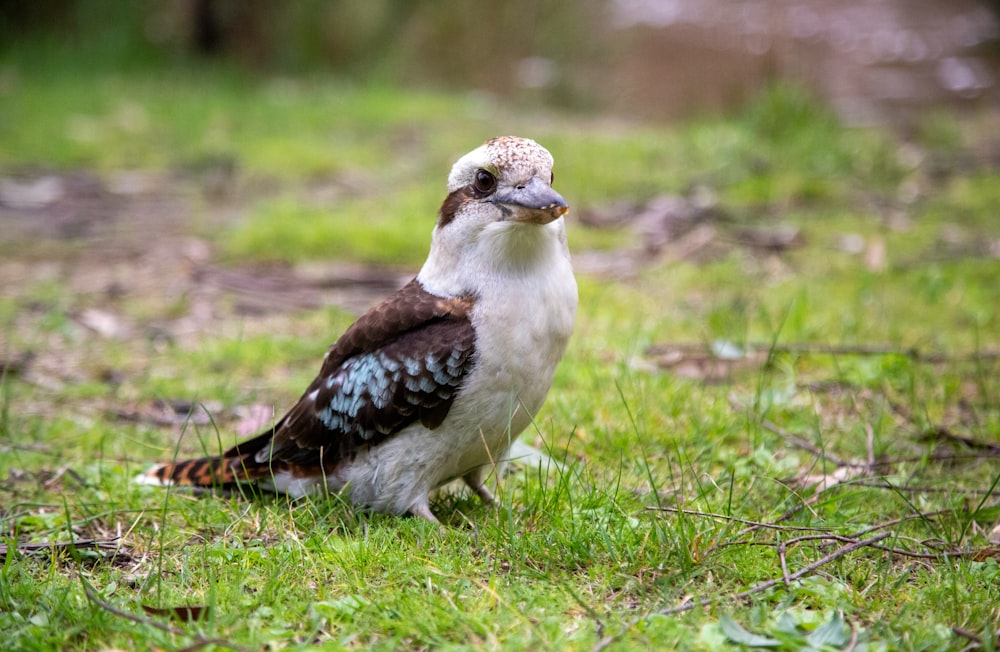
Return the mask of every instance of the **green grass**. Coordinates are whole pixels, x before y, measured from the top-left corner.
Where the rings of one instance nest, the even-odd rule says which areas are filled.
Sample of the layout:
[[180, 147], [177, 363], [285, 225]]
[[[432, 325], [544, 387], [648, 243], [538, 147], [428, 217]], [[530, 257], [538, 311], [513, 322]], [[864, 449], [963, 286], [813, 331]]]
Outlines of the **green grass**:
[[[731, 642], [783, 649], [884, 649], [963, 649], [974, 635], [994, 650], [1000, 575], [996, 542], [1000, 465], [988, 449], [999, 445], [1000, 264], [982, 246], [997, 239], [995, 170], [979, 169], [940, 176], [907, 162], [892, 134], [848, 129], [793, 89], [772, 89], [739, 116], [671, 127], [607, 124], [596, 118], [515, 111], [458, 95], [357, 88], [325, 77], [262, 82], [219, 70], [41, 76], [14, 60], [12, 87], [0, 101], [0, 170], [93, 171], [100, 178], [133, 167], [160, 176], [177, 205], [168, 231], [200, 238], [215, 263], [240, 271], [339, 259], [414, 270], [423, 259], [450, 161], [496, 132], [531, 135], [553, 150], [558, 188], [578, 210], [706, 187], [719, 199], [721, 253], [704, 259], [665, 258], [622, 282], [582, 275], [579, 324], [546, 406], [525, 439], [566, 464], [563, 470], [517, 469], [500, 483], [496, 511], [465, 495], [442, 494], [433, 506], [447, 525], [355, 512], [335, 497], [290, 502], [282, 497], [194, 496], [130, 483], [149, 463], [228, 447], [245, 405], [288, 406], [316, 372], [324, 348], [351, 320], [337, 309], [241, 312], [236, 298], [195, 285], [178, 299], [172, 288], [187, 272], [179, 261], [169, 276], [134, 286], [119, 256], [87, 258], [102, 239], [4, 247], [32, 271], [0, 288], [0, 357], [11, 361], [31, 350], [36, 358], [0, 381], [0, 540], [9, 549], [0, 566], [0, 629], [10, 650], [184, 648], [343, 649], [589, 649], [609, 636], [611, 649], [731, 649]], [[724, 382], [655, 367], [646, 348], [664, 342], [765, 348], [765, 354], [734, 365]], [[732, 243], [741, 229], [798, 228], [803, 246], [772, 255]], [[961, 153], [963, 124], [931, 117], [916, 145], [946, 159]], [[180, 414], [168, 425], [122, 413], [146, 414], [158, 399], [212, 406], [213, 422]], [[635, 244], [637, 236], [570, 224], [575, 252]], [[761, 583], [805, 569], [844, 544], [881, 533], [889, 538], [845, 554], [790, 582], [734, 600]], [[117, 315], [131, 327], [121, 339], [97, 337], [80, 319], [92, 307]], [[838, 471], [834, 460], [864, 463], [872, 455], [872, 467], [818, 492], [808, 484]], [[884, 245], [885, 258], [870, 265], [841, 245], [850, 234]], [[811, 353], [802, 343], [843, 346], [888, 345], [894, 354]], [[111, 548], [18, 549], [72, 538], [115, 539]], [[201, 620], [183, 623], [144, 609], [208, 606]], [[95, 269], [124, 284], [124, 295], [88, 279]], [[227, 170], [220, 196], [208, 179], [220, 165]], [[659, 612], [705, 599], [707, 606], [674, 613]], [[830, 458], [789, 442], [790, 432]]]

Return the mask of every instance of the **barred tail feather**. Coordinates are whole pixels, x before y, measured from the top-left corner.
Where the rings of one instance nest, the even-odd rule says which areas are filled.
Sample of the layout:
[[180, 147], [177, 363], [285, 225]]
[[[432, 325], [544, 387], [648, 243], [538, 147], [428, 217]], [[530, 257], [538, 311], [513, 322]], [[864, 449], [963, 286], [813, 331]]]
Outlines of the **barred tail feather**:
[[[183, 485], [206, 487], [228, 485], [247, 480], [240, 458], [214, 457], [207, 457], [158, 465], [136, 477], [135, 483], [160, 486]], [[241, 472], [239, 477], [235, 476], [237, 468]]]

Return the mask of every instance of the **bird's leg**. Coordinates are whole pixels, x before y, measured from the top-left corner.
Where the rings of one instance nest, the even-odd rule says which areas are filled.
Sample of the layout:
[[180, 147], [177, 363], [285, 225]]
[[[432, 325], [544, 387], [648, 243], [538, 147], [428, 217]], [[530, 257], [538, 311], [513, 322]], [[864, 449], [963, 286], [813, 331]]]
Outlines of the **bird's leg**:
[[486, 486], [483, 477], [484, 474], [483, 467], [479, 467], [463, 476], [463, 480], [469, 488], [475, 492], [486, 505], [491, 506], [496, 506], [496, 499]]
[[432, 523], [439, 524], [439, 521], [430, 509], [428, 500], [426, 498], [410, 506], [409, 511], [412, 515], [422, 518]]

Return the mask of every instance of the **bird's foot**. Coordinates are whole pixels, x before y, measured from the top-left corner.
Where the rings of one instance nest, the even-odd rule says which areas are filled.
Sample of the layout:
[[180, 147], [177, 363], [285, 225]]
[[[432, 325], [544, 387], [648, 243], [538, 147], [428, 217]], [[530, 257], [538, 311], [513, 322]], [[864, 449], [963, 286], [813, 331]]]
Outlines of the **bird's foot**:
[[409, 512], [413, 515], [424, 519], [432, 523], [440, 524], [440, 522], [433, 513], [429, 507], [429, 503], [426, 501], [419, 502], [413, 505], [409, 508]]
[[486, 486], [481, 477], [481, 474], [477, 471], [462, 477], [467, 486], [475, 492], [486, 506], [496, 506], [497, 502], [491, 491]]

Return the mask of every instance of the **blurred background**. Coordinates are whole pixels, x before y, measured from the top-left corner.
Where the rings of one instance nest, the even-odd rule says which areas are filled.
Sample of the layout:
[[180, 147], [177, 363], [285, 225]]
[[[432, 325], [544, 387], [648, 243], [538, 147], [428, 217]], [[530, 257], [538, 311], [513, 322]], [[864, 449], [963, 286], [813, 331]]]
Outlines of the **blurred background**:
[[363, 83], [473, 90], [513, 101], [657, 120], [734, 111], [767, 84], [780, 80], [805, 85], [850, 124], [909, 123], [918, 110], [942, 106], [958, 108], [997, 102], [1000, 73], [1000, 3], [992, 0], [519, 0], [500, 3], [446, 2], [422, 0], [150, 0], [129, 3], [110, 0], [0, 1], [0, 38], [4, 49], [28, 43], [45, 44], [30, 56], [45, 57], [72, 50], [99, 66], [135, 67], [222, 60], [262, 76], [322, 70]]
[[[24, 308], [15, 288], [27, 279], [78, 284], [75, 296], [145, 297], [185, 294], [175, 313], [203, 315], [194, 333], [223, 305], [214, 294], [200, 314], [191, 298], [207, 287], [238, 294], [237, 312], [338, 305], [359, 311], [421, 263], [447, 170], [458, 155], [497, 133], [533, 136], [554, 151], [561, 191], [573, 200], [576, 269], [619, 279], [671, 260], [720, 261], [735, 247], [754, 247], [764, 260], [786, 262], [771, 255], [818, 244], [865, 259], [871, 269], [885, 269], [924, 228], [933, 254], [997, 258], [995, 178], [1000, 162], [1000, 4], [994, 0], [517, 0], [493, 3], [422, 0], [50, 0], [39, 2], [0, 0], [0, 259], [0, 286], [7, 280], [11, 316]], [[307, 288], [301, 301], [287, 291], [292, 285]], [[368, 288], [357, 298], [342, 295], [352, 287]], [[387, 274], [348, 265], [391, 267]], [[838, 226], [831, 213], [858, 221]], [[886, 245], [884, 230], [903, 240]]]
[[[139, 603], [212, 605], [213, 614], [186, 631], [252, 649], [295, 647], [337, 639], [339, 647], [419, 647], [577, 648], [635, 624], [621, 647], [719, 649], [713, 611], [693, 610], [689, 619], [635, 617], [699, 595], [723, 596], [776, 573], [763, 541], [715, 515], [846, 533], [888, 528], [904, 556], [847, 554], [825, 573], [765, 593], [738, 613], [791, 649], [789, 621], [810, 638], [836, 621], [849, 648], [986, 649], [996, 633], [1000, 394], [1000, 0], [0, 0], [0, 547], [9, 546], [0, 573], [0, 649], [177, 649], [181, 638], [86, 607], [90, 582], [112, 603], [139, 614]], [[487, 139], [504, 133], [534, 138], [554, 154], [556, 187], [571, 205], [567, 232], [581, 295], [575, 331], [544, 410], [525, 439], [574, 469], [538, 483], [532, 471], [509, 483], [501, 519], [473, 512], [477, 564], [466, 570], [442, 538], [443, 564], [425, 572], [422, 533], [407, 565], [378, 554], [381, 540], [408, 554], [395, 525], [347, 515], [340, 502], [248, 505], [138, 489], [129, 479], [155, 461], [213, 453], [269, 426], [314, 378], [323, 351], [360, 313], [412, 278], [423, 263], [453, 162]], [[67, 565], [41, 542], [65, 542], [70, 533], [100, 544]], [[827, 541], [789, 545], [788, 566], [826, 555]], [[469, 551], [461, 501], [454, 511], [458, 550]], [[662, 512], [675, 503], [712, 520]], [[765, 530], [774, 536], [784, 571], [783, 529]], [[37, 546], [17, 555], [12, 540]]]
[[[620, 281], [675, 263], [732, 264], [751, 251], [750, 276], [822, 271], [809, 246], [839, 253], [873, 271], [904, 267], [929, 256], [995, 261], [1000, 254], [995, 205], [1000, 147], [1000, 2], [989, 0], [520, 0], [492, 3], [423, 0], [51, 0], [40, 2], [0, 0], [0, 259], [0, 323], [22, 319], [26, 299], [17, 292], [50, 292], [45, 283], [75, 284], [66, 302], [81, 307], [89, 299], [113, 307], [92, 325], [114, 335], [123, 310], [140, 322], [155, 314], [173, 341], [201, 331], [221, 316], [340, 305], [355, 313], [407, 278], [422, 261], [449, 167], [457, 156], [498, 133], [534, 136], [556, 155], [560, 191], [574, 203], [573, 249], [577, 271]], [[183, 297], [167, 307], [135, 304], [156, 297]]]

